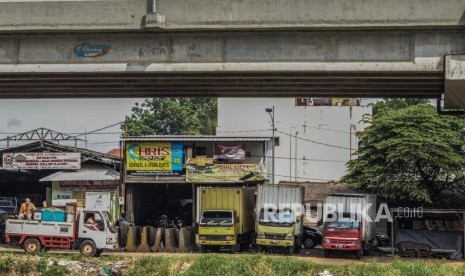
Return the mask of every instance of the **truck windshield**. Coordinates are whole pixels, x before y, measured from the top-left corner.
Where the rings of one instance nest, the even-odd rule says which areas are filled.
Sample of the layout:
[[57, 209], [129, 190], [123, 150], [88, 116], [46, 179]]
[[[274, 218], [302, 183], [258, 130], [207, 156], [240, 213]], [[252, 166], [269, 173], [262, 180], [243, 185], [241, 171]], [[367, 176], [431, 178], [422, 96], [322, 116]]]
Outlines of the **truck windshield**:
[[327, 222], [326, 225], [327, 228], [350, 229], [358, 229], [359, 227], [359, 222], [354, 220], [348, 219], [338, 219], [337, 221], [333, 222]]
[[229, 211], [204, 211], [202, 215], [202, 217], [200, 223], [205, 225], [232, 225], [233, 223], [233, 213]]
[[104, 211], [102, 212], [104, 219], [109, 227], [115, 226], [114, 225], [114, 223], [112, 217], [110, 213], [106, 211]]
[[292, 225], [294, 221], [294, 217], [292, 211], [290, 210], [280, 210], [276, 211], [276, 210], [266, 212], [263, 208], [260, 212], [259, 219], [259, 225], [273, 226], [288, 227]]

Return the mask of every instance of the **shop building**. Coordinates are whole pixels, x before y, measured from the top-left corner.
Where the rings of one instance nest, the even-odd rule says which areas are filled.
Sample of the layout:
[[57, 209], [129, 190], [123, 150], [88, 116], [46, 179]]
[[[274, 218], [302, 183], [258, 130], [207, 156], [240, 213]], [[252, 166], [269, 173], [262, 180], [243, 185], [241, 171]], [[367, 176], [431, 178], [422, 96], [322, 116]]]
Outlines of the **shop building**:
[[197, 187], [234, 187], [253, 186], [259, 183], [267, 182], [265, 161], [272, 137], [228, 137], [206, 136], [149, 136], [145, 137], [131, 137], [124, 139], [123, 182], [121, 189], [125, 191], [125, 208], [128, 219], [138, 225], [148, 225], [157, 226], [165, 215], [171, 221], [180, 221], [184, 225], [190, 225], [194, 222], [195, 211], [195, 192]]
[[[77, 143], [76, 138], [65, 134], [42, 128], [3, 139], [4, 146], [0, 152], [0, 191], [1, 203], [18, 206], [28, 197], [38, 207], [63, 205], [67, 202], [76, 202], [81, 207], [85, 206], [87, 192], [106, 192], [109, 196], [109, 210], [115, 216], [119, 214], [119, 189], [120, 178], [119, 174], [120, 159], [108, 156], [105, 154], [73, 146]], [[0, 210], [4, 207], [11, 207], [12, 214], [16, 212], [13, 206], [0, 206]]]

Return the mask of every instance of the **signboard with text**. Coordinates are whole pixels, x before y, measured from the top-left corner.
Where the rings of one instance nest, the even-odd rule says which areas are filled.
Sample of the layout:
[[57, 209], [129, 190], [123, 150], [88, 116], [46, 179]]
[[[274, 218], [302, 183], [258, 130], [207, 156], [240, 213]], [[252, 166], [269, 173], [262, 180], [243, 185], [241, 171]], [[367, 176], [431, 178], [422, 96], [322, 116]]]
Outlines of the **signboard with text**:
[[73, 170], [81, 168], [81, 153], [57, 152], [28, 152], [26, 153], [3, 153], [3, 169], [16, 169], [39, 170]]
[[175, 176], [181, 174], [183, 167], [183, 156], [182, 145], [181, 143], [161, 142], [142, 142], [138, 143], [128, 143], [126, 149], [126, 171], [128, 176]]
[[251, 173], [256, 173], [263, 176], [266, 176], [265, 168], [263, 164], [208, 164], [204, 166], [186, 165], [186, 182], [205, 183], [237, 182], [241, 182], [241, 178]]

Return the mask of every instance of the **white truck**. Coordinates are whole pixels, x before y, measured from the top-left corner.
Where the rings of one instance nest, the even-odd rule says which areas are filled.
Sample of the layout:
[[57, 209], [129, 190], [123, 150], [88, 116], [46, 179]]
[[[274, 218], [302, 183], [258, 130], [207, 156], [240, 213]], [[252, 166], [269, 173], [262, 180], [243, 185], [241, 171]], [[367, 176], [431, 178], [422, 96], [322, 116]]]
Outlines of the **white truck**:
[[[105, 250], [113, 250], [118, 248], [117, 235], [117, 228], [115, 227], [110, 215], [107, 211], [98, 211], [85, 209], [81, 211], [77, 211], [76, 202], [65, 206], [64, 210], [66, 215], [63, 220], [46, 221], [37, 219], [31, 220], [8, 219], [6, 222], [5, 237], [7, 243], [21, 245], [27, 253], [37, 253], [42, 249], [46, 250], [51, 249], [79, 249], [82, 254], [86, 256], [98, 256]], [[88, 224], [91, 217], [94, 223]]]
[[371, 247], [376, 235], [375, 230], [376, 206], [376, 195], [359, 193], [333, 193], [325, 196], [325, 203], [323, 217], [324, 223], [323, 244], [324, 254], [326, 258], [334, 251], [345, 251], [354, 253], [359, 259], [363, 254], [368, 252]]
[[265, 185], [258, 185], [257, 193], [256, 214], [256, 245], [259, 250], [276, 249], [287, 251], [291, 254], [300, 249], [302, 241], [304, 205], [304, 188], [300, 186], [296, 185], [264, 184]]

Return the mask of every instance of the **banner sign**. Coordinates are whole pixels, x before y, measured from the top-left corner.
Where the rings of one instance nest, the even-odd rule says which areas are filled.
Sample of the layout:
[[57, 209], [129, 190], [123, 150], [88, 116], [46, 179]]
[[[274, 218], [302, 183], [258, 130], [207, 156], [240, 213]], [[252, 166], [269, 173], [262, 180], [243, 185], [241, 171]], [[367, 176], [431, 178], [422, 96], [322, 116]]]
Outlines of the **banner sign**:
[[183, 167], [183, 150], [182, 143], [158, 142], [142, 142], [140, 143], [128, 143], [126, 149], [126, 170], [128, 176], [175, 176], [181, 174]]
[[186, 182], [205, 183], [232, 182], [243, 182], [239, 179], [251, 173], [256, 173], [261, 175], [265, 177], [266, 175], [265, 166], [262, 164], [211, 164], [204, 166], [186, 165]]
[[226, 146], [218, 144], [215, 144], [214, 151], [214, 159], [217, 160], [226, 160], [230, 162], [234, 162], [238, 163], [242, 162], [246, 160], [246, 154], [244, 149], [244, 145], [230, 146]]
[[81, 153], [55, 152], [29, 152], [27, 153], [3, 153], [3, 169], [16, 169], [39, 170], [49, 169], [58, 170], [70, 170], [81, 169]]

